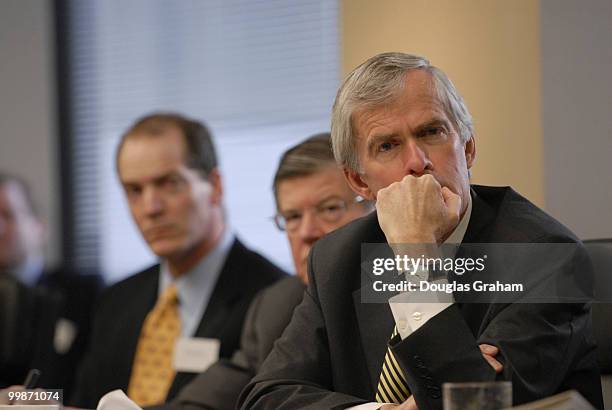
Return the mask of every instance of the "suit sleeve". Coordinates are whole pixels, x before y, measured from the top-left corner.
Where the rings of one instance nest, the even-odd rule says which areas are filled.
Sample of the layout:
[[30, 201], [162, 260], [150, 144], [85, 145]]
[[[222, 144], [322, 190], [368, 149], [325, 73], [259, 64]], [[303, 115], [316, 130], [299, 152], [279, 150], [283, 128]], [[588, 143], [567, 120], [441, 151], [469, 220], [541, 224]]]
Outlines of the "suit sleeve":
[[[578, 304], [561, 306], [554, 304], [514, 304], [502, 310], [477, 339], [466, 324], [457, 305], [448, 308], [407, 338], [393, 346], [392, 350], [402, 366], [419, 408], [423, 410], [441, 408], [441, 382], [511, 380], [513, 384], [513, 402], [518, 404], [542, 398], [570, 388], [577, 388], [593, 402], [597, 402], [596, 383], [589, 383], [587, 379], [574, 385], [563, 386], [567, 375], [571, 373], [570, 367], [577, 365], [577, 370], [588, 372], [595, 367], [584, 336], [590, 321], [587, 306]], [[498, 376], [483, 358], [478, 348], [479, 343], [493, 344], [501, 350], [496, 358], [504, 364], [503, 374]], [[590, 379], [597, 382], [598, 376], [594, 373]]]
[[320, 312], [310, 291], [306, 291], [302, 303], [297, 307], [291, 323], [264, 363], [261, 370], [242, 393], [239, 403], [242, 409], [276, 409], [327, 408], [331, 409], [348, 407], [367, 402], [362, 399], [331, 391], [332, 385], [329, 353], [327, 349], [326, 333]]
[[332, 374], [326, 327], [317, 296], [316, 285], [312, 269], [315, 249], [309, 257], [309, 285], [300, 304], [295, 310], [292, 320], [270, 354], [264, 362], [260, 371], [243, 391], [238, 402], [242, 409], [269, 409], [269, 410], [318, 408], [325, 409], [341, 409], [368, 402], [360, 398], [341, 393], [333, 392]]
[[236, 406], [237, 399], [241, 391], [253, 377], [257, 368], [258, 358], [257, 346], [259, 346], [257, 333], [255, 324], [258, 316], [262, 293], [260, 292], [249, 307], [242, 333], [240, 350], [236, 351], [231, 359], [222, 359], [215, 363], [186, 386], [181, 391], [168, 408], [175, 410], [217, 409], [222, 410], [233, 410]]
[[[441, 409], [441, 382], [510, 380], [513, 384], [513, 401], [515, 405], [543, 398], [568, 389], [576, 389], [595, 406], [601, 406], [601, 394], [594, 347], [591, 337], [590, 305], [586, 303], [515, 303], [489, 305], [479, 332], [472, 332], [466, 321], [466, 310], [479, 309], [474, 305], [453, 305], [431, 319], [419, 329], [402, 341], [394, 340], [391, 347], [404, 371], [420, 410]], [[481, 342], [497, 346], [500, 352], [497, 358], [504, 366], [503, 374], [497, 375], [482, 356], [478, 348]], [[573, 279], [575, 266], [584, 266], [581, 261], [582, 256], [579, 252], [568, 265], [543, 282], [543, 286], [553, 286], [553, 282]]]
[[[99, 353], [104, 349], [104, 324], [103, 315], [99, 312], [103, 309], [98, 309], [94, 318], [92, 336], [90, 339], [89, 347], [84, 356], [79, 367], [75, 380], [73, 392], [70, 398], [69, 404], [72, 405], [85, 408], [95, 408], [97, 404], [97, 399], [98, 391], [96, 381], [98, 378], [98, 372], [102, 365], [97, 358], [104, 356]], [[104, 307], [101, 300], [99, 307]]]
[[[76, 374], [72, 393], [69, 398], [68, 405], [83, 408], [96, 408], [99, 400], [104, 394], [116, 389], [122, 389], [127, 392], [127, 388], [132, 361], [124, 358], [132, 356], [126, 348], [131, 342], [127, 336], [123, 333], [124, 327], [117, 331], [119, 324], [128, 325], [129, 321], [117, 320], [117, 306], [124, 306], [116, 301], [116, 294], [109, 289], [98, 300], [93, 317], [92, 331], [88, 346]], [[121, 344], [116, 343], [116, 335], [121, 335]], [[133, 330], [138, 334], [141, 328], [137, 327]]]

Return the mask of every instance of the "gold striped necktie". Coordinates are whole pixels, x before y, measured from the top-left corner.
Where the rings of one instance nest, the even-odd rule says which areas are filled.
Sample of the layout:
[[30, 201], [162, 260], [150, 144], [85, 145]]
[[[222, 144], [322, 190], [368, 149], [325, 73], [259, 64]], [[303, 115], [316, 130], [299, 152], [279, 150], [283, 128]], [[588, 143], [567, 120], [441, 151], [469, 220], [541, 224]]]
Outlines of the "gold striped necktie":
[[166, 398], [167, 394], [175, 375], [172, 363], [175, 344], [180, 334], [181, 326], [178, 308], [179, 301], [176, 286], [172, 284], [166, 288], [154, 307], [148, 314], [142, 327], [134, 360], [127, 395], [141, 407], [163, 403]]
[[[380, 403], [393, 403], [400, 404], [410, 397], [410, 391], [403, 372], [389, 346], [387, 349], [383, 363], [376, 394], [376, 401]], [[395, 326], [391, 338], [392, 340], [398, 333]]]

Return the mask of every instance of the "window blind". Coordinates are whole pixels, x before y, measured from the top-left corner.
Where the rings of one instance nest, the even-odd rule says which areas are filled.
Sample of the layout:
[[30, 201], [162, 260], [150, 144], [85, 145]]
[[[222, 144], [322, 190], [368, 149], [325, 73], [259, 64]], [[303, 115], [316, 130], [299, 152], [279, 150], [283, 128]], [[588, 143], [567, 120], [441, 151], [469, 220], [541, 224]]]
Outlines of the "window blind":
[[311, 134], [329, 130], [330, 112], [339, 79], [338, 3], [325, 0], [216, 1], [212, 0], [115, 0], [93, 1], [66, 0], [66, 17], [63, 21], [67, 40], [61, 47], [68, 47], [69, 69], [69, 166], [72, 202], [71, 242], [68, 246], [76, 268], [100, 268], [111, 283], [155, 260], [132, 223], [115, 173], [114, 154], [119, 137], [134, 120], [153, 111], [177, 111], [204, 121], [212, 130], [219, 153], [226, 194], [225, 205], [230, 226], [247, 243], [288, 269], [292, 267], [285, 236], [275, 230], [269, 218], [275, 211], [270, 183], [281, 152]]

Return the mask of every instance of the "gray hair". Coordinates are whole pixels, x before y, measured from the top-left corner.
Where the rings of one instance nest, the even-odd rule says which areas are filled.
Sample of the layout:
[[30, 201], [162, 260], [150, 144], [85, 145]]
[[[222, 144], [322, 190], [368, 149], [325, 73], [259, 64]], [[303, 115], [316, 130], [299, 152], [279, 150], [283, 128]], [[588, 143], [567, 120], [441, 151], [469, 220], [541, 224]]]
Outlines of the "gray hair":
[[333, 106], [331, 132], [334, 156], [338, 164], [349, 169], [360, 172], [360, 168], [353, 130], [352, 121], [353, 114], [359, 110], [371, 109], [389, 104], [394, 100], [405, 85], [405, 74], [410, 70], [423, 70], [431, 74], [437, 96], [445, 111], [456, 128], [462, 141], [467, 142], [473, 134], [473, 125], [472, 118], [464, 101], [446, 74], [436, 67], [430, 64], [428, 60], [420, 56], [396, 52], [379, 54], [369, 59], [351, 72], [339, 89]]

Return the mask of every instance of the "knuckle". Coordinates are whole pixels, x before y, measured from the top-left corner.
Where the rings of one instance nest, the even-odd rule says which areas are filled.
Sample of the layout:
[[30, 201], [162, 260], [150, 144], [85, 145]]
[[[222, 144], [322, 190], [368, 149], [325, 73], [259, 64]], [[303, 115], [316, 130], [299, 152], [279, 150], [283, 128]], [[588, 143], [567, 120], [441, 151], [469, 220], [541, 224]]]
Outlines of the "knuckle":
[[412, 175], [407, 175], [400, 181], [401, 186], [410, 187], [420, 183], [419, 178], [416, 177]]

